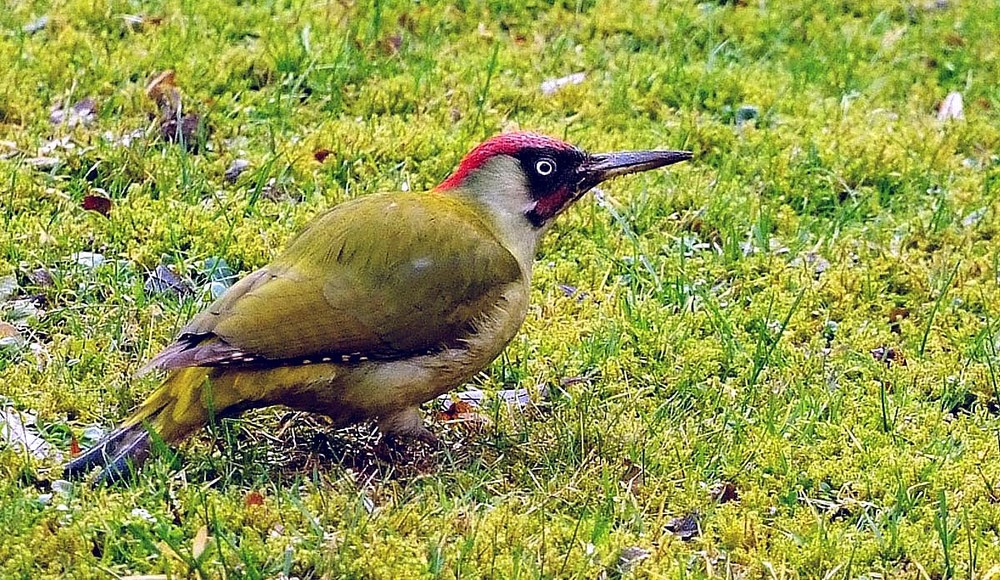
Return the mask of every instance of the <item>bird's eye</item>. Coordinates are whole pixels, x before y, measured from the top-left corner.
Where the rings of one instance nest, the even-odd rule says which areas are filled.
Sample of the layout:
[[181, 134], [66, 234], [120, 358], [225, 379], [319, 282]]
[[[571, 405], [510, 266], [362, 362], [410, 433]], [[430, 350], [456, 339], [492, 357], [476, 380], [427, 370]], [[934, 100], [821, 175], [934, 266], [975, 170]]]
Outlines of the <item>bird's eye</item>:
[[556, 165], [554, 161], [548, 158], [544, 158], [537, 161], [535, 165], [535, 170], [538, 175], [545, 177], [554, 173], [556, 169]]

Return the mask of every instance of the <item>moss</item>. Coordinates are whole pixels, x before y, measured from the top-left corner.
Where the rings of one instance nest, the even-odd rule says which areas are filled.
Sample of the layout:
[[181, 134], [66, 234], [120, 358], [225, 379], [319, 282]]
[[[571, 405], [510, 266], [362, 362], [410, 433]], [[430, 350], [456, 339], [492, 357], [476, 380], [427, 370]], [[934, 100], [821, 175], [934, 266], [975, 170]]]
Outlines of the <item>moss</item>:
[[[167, 263], [186, 279], [200, 281], [205, 260], [221, 258], [242, 274], [266, 262], [309, 218], [332, 203], [378, 191], [432, 188], [475, 142], [503, 128], [538, 129], [594, 149], [659, 146], [692, 149], [697, 159], [686, 166], [607, 184], [602, 207], [590, 196], [562, 218], [542, 246], [532, 294], [533, 307], [521, 334], [476, 385], [486, 389], [529, 388], [538, 404], [525, 410], [489, 403], [490, 424], [476, 435], [435, 424], [451, 451], [391, 466], [377, 457], [365, 427], [337, 433], [321, 420], [271, 409], [222, 425], [182, 447], [177, 461], [157, 460], [127, 486], [83, 487], [48, 497], [56, 465], [7, 448], [0, 452], [0, 576], [42, 578], [166, 573], [262, 577], [514, 577], [930, 575], [987, 574], [998, 553], [997, 360], [997, 124], [997, 14], [987, 3], [791, 2], [778, 9], [754, 3], [487, 3], [444, 5], [393, 2], [247, 4], [162, 2], [144, 6], [140, 24], [130, 2], [21, 2], [0, 13], [0, 141], [15, 143], [21, 155], [0, 144], [0, 272], [18, 277], [17, 299], [32, 298], [42, 313], [24, 318], [9, 301], [0, 305], [0, 320], [12, 322], [26, 341], [22, 348], [0, 350], [2, 405], [37, 413], [40, 433], [63, 453], [88, 424], [112, 425], [155, 385], [133, 373], [206, 299], [146, 292], [145, 272]], [[187, 110], [203, 116], [213, 129], [200, 153], [158, 141], [145, 83], [165, 69], [175, 70]], [[50, 108], [87, 98], [97, 103], [94, 123], [73, 128], [49, 123]], [[965, 120], [938, 122], [935, 107], [954, 89], [964, 96]], [[669, 520], [697, 513], [700, 534], [686, 542], [665, 529]], [[585, 70], [585, 82], [544, 97], [541, 81]], [[114, 201], [108, 217], [81, 209], [83, 197], [98, 191]], [[101, 252], [106, 264], [93, 269], [73, 265], [72, 253]], [[739, 499], [719, 504], [709, 490], [719, 482], [732, 482]], [[65, 162], [51, 171], [34, 170], [26, 160], [52, 154]], [[649, 554], [624, 573], [618, 556], [635, 546]], [[234, 184], [225, 182], [225, 170], [238, 157], [251, 163]], [[212, 540], [196, 559], [192, 543], [203, 525]], [[43, 14], [49, 24], [32, 34], [22, 27]], [[52, 284], [31, 281], [39, 267], [52, 272]], [[144, 135], [125, 148], [119, 139], [136, 131]]]

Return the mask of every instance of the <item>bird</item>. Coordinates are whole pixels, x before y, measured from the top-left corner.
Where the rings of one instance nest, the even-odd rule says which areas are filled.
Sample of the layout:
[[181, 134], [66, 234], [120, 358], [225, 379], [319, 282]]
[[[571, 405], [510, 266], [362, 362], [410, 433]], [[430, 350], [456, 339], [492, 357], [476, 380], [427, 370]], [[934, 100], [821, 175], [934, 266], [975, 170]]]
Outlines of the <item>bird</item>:
[[614, 177], [655, 169], [691, 159], [690, 151], [643, 150], [593, 154], [555, 138], [531, 132], [501, 133], [475, 146], [445, 180], [430, 191], [371, 194], [343, 202], [313, 218], [272, 262], [244, 276], [180, 330], [175, 340], [150, 359], [137, 375], [156, 370], [166, 374], [161, 384], [119, 427], [63, 467], [66, 477], [83, 477], [100, 467], [97, 480], [115, 481], [135, 471], [150, 454], [153, 440], [174, 446], [215, 419], [273, 405], [328, 415], [337, 427], [374, 419], [383, 437], [434, 442], [437, 437], [424, 425], [419, 406], [459, 386], [487, 367], [517, 334], [528, 312], [533, 263], [540, 241], [558, 217], [596, 185]]

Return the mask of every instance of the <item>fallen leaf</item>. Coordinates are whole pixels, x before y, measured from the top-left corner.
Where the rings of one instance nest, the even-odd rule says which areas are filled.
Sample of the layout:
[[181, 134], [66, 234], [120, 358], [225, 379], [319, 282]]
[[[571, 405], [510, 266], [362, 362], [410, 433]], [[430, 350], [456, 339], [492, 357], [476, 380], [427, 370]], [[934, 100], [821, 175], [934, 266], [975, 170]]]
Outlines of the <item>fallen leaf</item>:
[[49, 444], [42, 438], [33, 427], [35, 420], [32, 415], [20, 412], [12, 408], [5, 408], [0, 413], [0, 444], [5, 444], [18, 449], [23, 450], [36, 459], [43, 459], [52, 455], [56, 455]]
[[693, 512], [684, 516], [671, 519], [664, 526], [665, 530], [673, 534], [683, 541], [690, 541], [700, 535], [700, 528], [697, 520], [698, 516], [698, 512]]
[[17, 291], [19, 287], [16, 276], [12, 274], [0, 277], [0, 303], [5, 302], [11, 298]]
[[162, 17], [151, 17], [139, 14], [126, 14], [121, 16], [126, 28], [133, 32], [140, 32], [144, 30], [149, 26], [155, 26], [162, 23]]
[[887, 367], [891, 367], [893, 363], [894, 363], [900, 366], [907, 366], [907, 361], [901, 350], [893, 347], [881, 346], [870, 351], [875, 360], [885, 363]]
[[197, 531], [192, 543], [192, 557], [196, 560], [200, 559], [202, 555], [203, 555], [208, 544], [208, 531], [207, 527], [203, 525]]
[[80, 125], [90, 125], [96, 118], [96, 103], [93, 98], [88, 97], [75, 103], [67, 109], [60, 105], [54, 105], [50, 111], [50, 123], [57, 125], [65, 124], [71, 128]]
[[441, 422], [449, 424], [456, 424], [468, 428], [477, 430], [489, 424], [490, 422], [489, 418], [478, 412], [477, 406], [465, 401], [458, 400], [453, 402], [444, 410], [438, 413], [437, 417]]
[[149, 294], [158, 294], [169, 293], [178, 296], [183, 296], [190, 293], [191, 289], [186, 282], [166, 266], [161, 264], [157, 266], [155, 270], [149, 274], [144, 285], [145, 291]]
[[81, 448], [78, 440], [74, 434], [70, 441], [69, 450], [71, 457], [77, 457], [81, 452]]
[[939, 121], [956, 120], [964, 119], [964, 107], [962, 93], [955, 91], [948, 94], [940, 106], [937, 117]]
[[175, 82], [175, 74], [173, 70], [167, 70], [158, 74], [147, 84], [146, 91], [146, 95], [156, 103], [160, 110], [162, 118], [175, 118], [181, 113], [181, 96], [180, 91]]
[[403, 38], [401, 34], [397, 33], [389, 36], [382, 41], [382, 45], [386, 53], [390, 55], [394, 55], [398, 53], [402, 47], [403, 43]]
[[547, 80], [541, 83], [540, 88], [543, 95], [550, 96], [554, 94], [565, 86], [578, 85], [584, 82], [586, 78], [586, 72], [578, 72], [566, 76]]
[[96, 212], [104, 216], [108, 216], [112, 208], [112, 200], [104, 196], [93, 194], [84, 195], [82, 202], [82, 207], [84, 210]]
[[244, 503], [246, 507], [259, 506], [264, 506], [264, 497], [260, 492], [256, 491], [251, 491], [245, 496]]
[[200, 134], [208, 129], [202, 126], [202, 119], [199, 115], [190, 113], [184, 115], [179, 118], [175, 117], [165, 118], [161, 124], [161, 135], [164, 140], [171, 143], [181, 143], [189, 151], [196, 152], [200, 150]]
[[22, 339], [22, 336], [16, 327], [7, 322], [0, 321], [0, 339], [15, 339], [11, 342], [19, 343]]
[[226, 182], [232, 184], [236, 182], [240, 175], [250, 167], [250, 163], [248, 160], [240, 158], [233, 161], [224, 173], [224, 178]]
[[210, 129], [203, 121], [202, 117], [195, 113], [183, 111], [181, 91], [177, 85], [174, 71], [167, 70], [155, 76], [146, 86], [146, 95], [157, 104], [160, 116], [160, 135], [167, 142], [183, 144], [187, 150], [198, 153], [201, 143], [201, 137], [210, 133]]
[[739, 500], [739, 494], [737, 488], [733, 483], [726, 481], [721, 481], [714, 484], [710, 490], [710, 495], [713, 500], [721, 504]]
[[619, 479], [628, 492], [634, 495], [638, 492], [644, 483], [644, 472], [642, 466], [625, 460], [626, 470]]
[[46, 287], [54, 285], [54, 279], [51, 271], [45, 268], [38, 268], [27, 274], [29, 281], [36, 286], [41, 287]]
[[890, 331], [896, 334], [901, 334], [901, 329], [900, 325], [901, 321], [909, 317], [910, 313], [909, 309], [902, 307], [895, 307], [890, 310], [888, 319], [890, 327]]
[[631, 546], [622, 549], [618, 556], [617, 569], [620, 574], [624, 575], [629, 573], [642, 561], [652, 556], [650, 550], [635, 546]]

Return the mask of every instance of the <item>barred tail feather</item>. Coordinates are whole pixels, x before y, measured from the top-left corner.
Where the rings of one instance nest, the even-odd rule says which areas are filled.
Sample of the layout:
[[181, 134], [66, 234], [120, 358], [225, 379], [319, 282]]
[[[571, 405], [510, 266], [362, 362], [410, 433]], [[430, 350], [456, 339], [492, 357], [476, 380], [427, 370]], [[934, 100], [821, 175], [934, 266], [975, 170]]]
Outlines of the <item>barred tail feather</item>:
[[103, 440], [64, 466], [63, 475], [70, 479], [81, 478], [96, 467], [102, 468], [97, 481], [106, 482], [118, 481], [128, 475], [130, 467], [135, 468], [142, 464], [149, 455], [150, 450], [151, 436], [143, 424], [133, 424], [116, 430]]
[[206, 368], [185, 368], [170, 373], [161, 386], [129, 417], [124, 424], [85, 452], [64, 466], [64, 475], [69, 478], [80, 478], [95, 468], [102, 468], [97, 480], [107, 482], [120, 480], [130, 473], [130, 468], [138, 468], [149, 456], [154, 437], [170, 444], [178, 442], [192, 432], [205, 425], [209, 419], [209, 411], [203, 404], [201, 388], [209, 374]]

